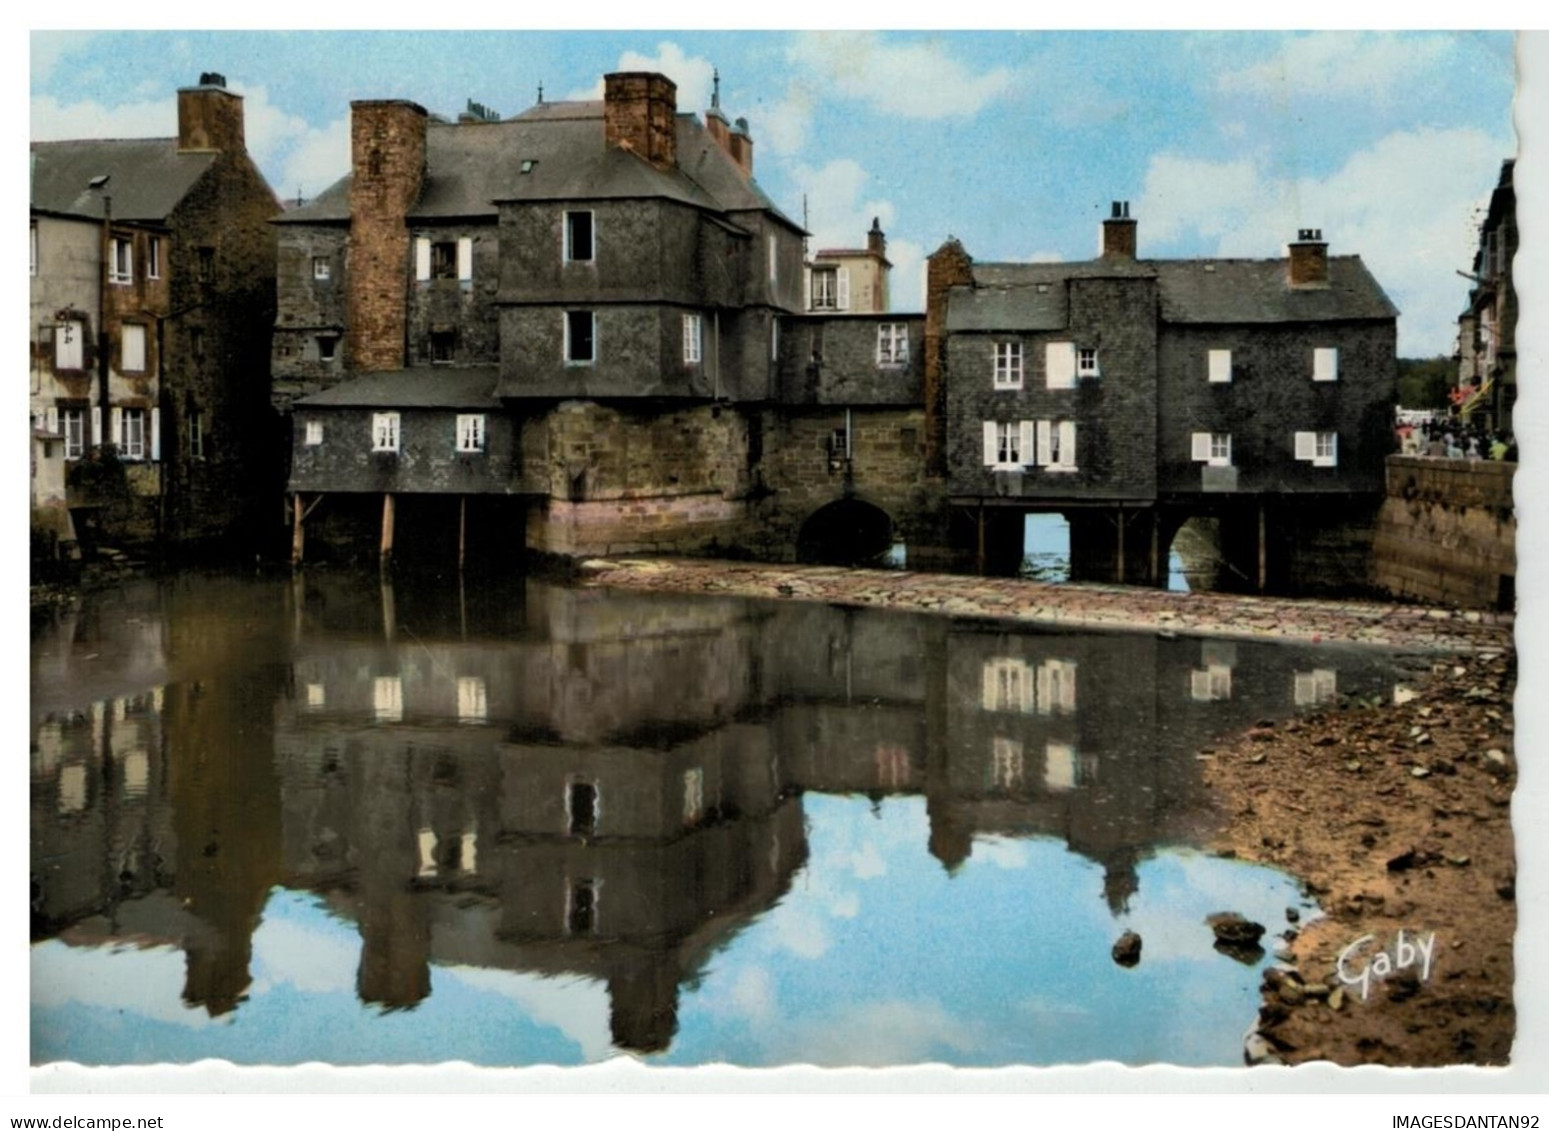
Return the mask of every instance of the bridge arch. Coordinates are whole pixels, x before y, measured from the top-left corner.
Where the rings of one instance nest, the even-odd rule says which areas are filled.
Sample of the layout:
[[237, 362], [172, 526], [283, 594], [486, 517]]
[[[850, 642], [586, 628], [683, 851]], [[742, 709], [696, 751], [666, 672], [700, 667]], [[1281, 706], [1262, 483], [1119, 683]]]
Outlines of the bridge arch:
[[845, 497], [826, 504], [811, 514], [801, 525], [797, 539], [797, 559], [802, 563], [836, 565], [862, 565], [876, 563], [892, 548], [895, 538], [893, 521], [886, 511], [872, 504], [853, 497]]

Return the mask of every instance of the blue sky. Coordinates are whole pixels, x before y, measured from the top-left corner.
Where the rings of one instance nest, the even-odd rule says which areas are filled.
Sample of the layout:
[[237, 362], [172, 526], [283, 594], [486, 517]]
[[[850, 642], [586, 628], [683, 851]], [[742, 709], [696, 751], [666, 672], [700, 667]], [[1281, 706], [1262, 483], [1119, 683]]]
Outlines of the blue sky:
[[1111, 200], [1130, 200], [1143, 256], [1278, 256], [1299, 227], [1321, 227], [1334, 254], [1360, 254], [1400, 308], [1400, 354], [1450, 353], [1473, 246], [1475, 218], [1516, 142], [1511, 116], [1515, 77], [1512, 36], [1504, 32], [774, 32], [692, 31], [491, 32], [233, 31], [32, 32], [30, 129], [34, 138], [165, 136], [175, 130], [175, 90], [213, 69], [245, 96], [249, 147], [280, 196], [313, 195], [346, 170], [348, 102], [357, 98], [408, 97], [436, 113], [455, 115], [470, 97], [508, 117], [533, 105], [540, 82], [548, 100], [598, 96], [601, 74], [616, 69], [660, 69], [678, 82], [680, 111], [709, 105], [712, 68], [720, 68], [723, 109], [750, 121], [757, 179], [779, 206], [800, 218], [805, 196], [815, 246], [858, 246], [873, 216], [880, 217], [895, 265], [894, 309], [921, 309], [923, 257], [954, 234], [978, 260], [1077, 259], [1094, 255], [1099, 221]]

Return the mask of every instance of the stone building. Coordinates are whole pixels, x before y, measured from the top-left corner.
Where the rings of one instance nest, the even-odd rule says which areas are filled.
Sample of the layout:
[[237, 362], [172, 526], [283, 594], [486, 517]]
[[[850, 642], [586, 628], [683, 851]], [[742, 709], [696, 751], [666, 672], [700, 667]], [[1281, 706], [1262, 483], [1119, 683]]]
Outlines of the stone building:
[[1468, 305], [1459, 317], [1457, 402], [1460, 414], [1469, 419], [1481, 414], [1487, 429], [1510, 432], [1516, 395], [1515, 337], [1518, 309], [1513, 279], [1513, 262], [1518, 244], [1513, 159], [1504, 162], [1479, 232], [1479, 245], [1473, 260]]
[[246, 539], [264, 483], [254, 471], [273, 447], [266, 393], [268, 337], [273, 318], [274, 238], [269, 222], [280, 206], [246, 151], [242, 98], [226, 89], [224, 77], [205, 73], [198, 84], [178, 91], [178, 137], [165, 139], [40, 142], [31, 145], [30, 248], [30, 403], [34, 440], [33, 527], [55, 542], [90, 541], [193, 543]]
[[958, 538], [971, 540], [984, 567], [1007, 571], [1020, 561], [1022, 516], [1033, 511], [1061, 512], [1071, 524], [1071, 572], [1079, 578], [1160, 583], [1171, 539], [1184, 522], [1201, 517], [1214, 523], [1228, 572], [1249, 589], [1318, 587], [1362, 578], [1371, 518], [1380, 499], [1396, 378], [1396, 310], [1357, 256], [1329, 256], [1320, 231], [1303, 230], [1283, 258], [1266, 260], [1150, 260], [1137, 258], [1136, 222], [1120, 202], [1104, 225], [1100, 257], [1082, 263], [978, 264], [953, 240], [930, 257], [925, 331], [927, 451], [957, 506]]
[[806, 310], [819, 313], [882, 313], [890, 310], [889, 279], [891, 265], [886, 256], [886, 240], [877, 217], [867, 235], [867, 246], [860, 249], [822, 249], [811, 256], [805, 270]]

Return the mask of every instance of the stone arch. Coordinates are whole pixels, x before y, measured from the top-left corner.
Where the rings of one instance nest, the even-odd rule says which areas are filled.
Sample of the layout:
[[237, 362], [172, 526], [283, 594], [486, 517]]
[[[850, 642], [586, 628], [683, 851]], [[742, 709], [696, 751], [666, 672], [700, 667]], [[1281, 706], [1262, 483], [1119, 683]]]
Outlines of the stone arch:
[[797, 538], [797, 560], [809, 564], [860, 565], [875, 563], [891, 549], [894, 541], [894, 525], [889, 515], [879, 507], [855, 498], [843, 498], [827, 504], [810, 515], [802, 525]]

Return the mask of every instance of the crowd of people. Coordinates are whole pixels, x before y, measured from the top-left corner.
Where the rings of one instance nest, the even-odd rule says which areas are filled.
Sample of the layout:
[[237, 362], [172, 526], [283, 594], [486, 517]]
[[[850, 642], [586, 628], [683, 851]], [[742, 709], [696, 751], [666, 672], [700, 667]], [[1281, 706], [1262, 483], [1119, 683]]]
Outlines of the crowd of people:
[[1398, 425], [1397, 432], [1401, 454], [1454, 459], [1482, 459], [1516, 462], [1519, 455], [1514, 436], [1500, 432], [1491, 433], [1481, 424], [1455, 419], [1445, 421]]

